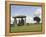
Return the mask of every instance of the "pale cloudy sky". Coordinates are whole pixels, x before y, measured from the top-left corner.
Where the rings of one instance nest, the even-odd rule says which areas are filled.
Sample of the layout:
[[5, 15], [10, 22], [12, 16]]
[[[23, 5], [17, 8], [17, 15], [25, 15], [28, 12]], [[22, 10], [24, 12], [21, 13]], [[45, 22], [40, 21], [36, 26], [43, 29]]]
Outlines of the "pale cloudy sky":
[[11, 7], [11, 22], [12, 24], [14, 20], [14, 18], [12, 18], [13, 17], [19, 15], [25, 15], [26, 17], [26, 23], [33, 23], [37, 22], [32, 19], [36, 16], [37, 16], [41, 18], [42, 12], [42, 8], [37, 6], [22, 6], [16, 5], [12, 5]]

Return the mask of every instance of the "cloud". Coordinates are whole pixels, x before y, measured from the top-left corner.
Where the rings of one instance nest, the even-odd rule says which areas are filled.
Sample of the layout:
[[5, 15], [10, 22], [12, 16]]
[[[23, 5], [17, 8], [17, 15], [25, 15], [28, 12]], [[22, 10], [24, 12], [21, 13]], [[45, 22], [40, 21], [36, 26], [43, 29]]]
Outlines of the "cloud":
[[35, 17], [36, 16], [40, 16], [42, 13], [42, 9], [40, 8], [38, 9], [34, 12]]
[[33, 20], [33, 17], [27, 16], [26, 21], [26, 23], [35, 23], [37, 22]]
[[27, 16], [24, 14], [20, 14], [18, 13], [14, 16]]
[[14, 20], [14, 19], [11, 15], [11, 24], [13, 24]]

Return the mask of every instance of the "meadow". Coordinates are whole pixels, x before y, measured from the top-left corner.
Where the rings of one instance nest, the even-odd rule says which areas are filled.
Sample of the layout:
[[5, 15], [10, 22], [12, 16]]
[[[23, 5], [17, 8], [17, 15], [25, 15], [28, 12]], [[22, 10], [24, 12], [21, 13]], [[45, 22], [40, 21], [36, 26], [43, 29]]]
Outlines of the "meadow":
[[13, 26], [9, 29], [11, 29], [10, 32], [14, 32], [12, 33], [17, 32], [41, 32], [42, 30], [42, 24], [41, 23], [39, 24], [32, 24], [26, 25], [28, 24], [21, 26]]

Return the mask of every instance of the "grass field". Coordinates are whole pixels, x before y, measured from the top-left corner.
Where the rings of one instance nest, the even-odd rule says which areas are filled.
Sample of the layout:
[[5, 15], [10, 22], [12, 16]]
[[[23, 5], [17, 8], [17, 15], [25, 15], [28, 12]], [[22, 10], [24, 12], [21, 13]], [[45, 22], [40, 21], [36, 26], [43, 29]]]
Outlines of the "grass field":
[[29, 25], [19, 26], [15, 26], [11, 27], [11, 32], [41, 32], [42, 30], [42, 25], [40, 24], [31, 24], [28, 26]]

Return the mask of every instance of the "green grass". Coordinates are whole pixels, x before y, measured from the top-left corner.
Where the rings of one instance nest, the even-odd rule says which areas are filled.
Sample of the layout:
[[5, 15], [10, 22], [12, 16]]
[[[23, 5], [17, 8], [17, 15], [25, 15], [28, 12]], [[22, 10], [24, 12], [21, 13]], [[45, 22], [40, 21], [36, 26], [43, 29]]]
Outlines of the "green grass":
[[42, 30], [42, 25], [40, 24], [30, 24], [28, 27], [27, 25], [21, 26], [17, 26], [11, 27], [11, 32], [41, 32]]

